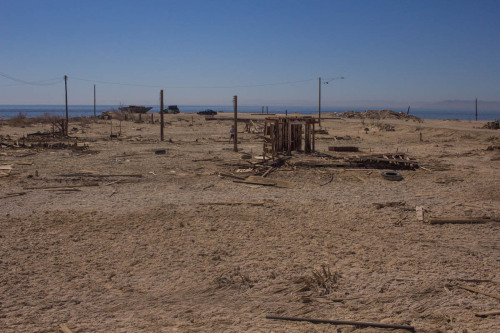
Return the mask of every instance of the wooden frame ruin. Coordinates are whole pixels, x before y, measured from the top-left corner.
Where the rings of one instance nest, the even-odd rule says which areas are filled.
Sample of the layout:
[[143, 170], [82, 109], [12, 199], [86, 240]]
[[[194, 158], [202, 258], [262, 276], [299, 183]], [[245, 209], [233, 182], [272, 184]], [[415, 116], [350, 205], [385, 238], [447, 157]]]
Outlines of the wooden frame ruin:
[[274, 158], [279, 153], [284, 153], [291, 154], [292, 151], [301, 152], [308, 154], [315, 152], [315, 129], [316, 119], [310, 116], [294, 117], [287, 117], [270, 117], [265, 119], [264, 136], [264, 148], [263, 150], [264, 156], [270, 155]]

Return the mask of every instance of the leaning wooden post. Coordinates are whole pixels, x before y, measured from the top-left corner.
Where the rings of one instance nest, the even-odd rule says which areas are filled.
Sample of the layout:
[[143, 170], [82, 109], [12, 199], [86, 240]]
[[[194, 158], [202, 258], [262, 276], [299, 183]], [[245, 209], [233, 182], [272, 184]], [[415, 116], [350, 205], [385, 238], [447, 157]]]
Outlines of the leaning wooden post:
[[62, 133], [66, 136], [68, 136], [68, 128], [69, 120], [68, 107], [68, 103], [67, 86], [67, 75], [64, 76], [65, 86], [65, 105], [66, 127], [65, 125], [66, 130]]
[[478, 118], [478, 110], [477, 105], [478, 107], [478, 101], [476, 97], [475, 104], [475, 119], [477, 122]]
[[164, 106], [163, 91], [164, 90], [161, 90], [160, 97], [160, 117], [161, 123], [160, 127], [161, 129], [160, 136], [161, 141], [164, 141], [164, 115], [163, 110]]
[[315, 123], [313, 120], [312, 133], [312, 152], [315, 152]]
[[234, 115], [234, 152], [238, 152], [237, 141], [238, 143], [237, 132], [238, 134], [237, 127], [237, 95], [233, 96]]
[[96, 118], [96, 86], [94, 83], [94, 118]]

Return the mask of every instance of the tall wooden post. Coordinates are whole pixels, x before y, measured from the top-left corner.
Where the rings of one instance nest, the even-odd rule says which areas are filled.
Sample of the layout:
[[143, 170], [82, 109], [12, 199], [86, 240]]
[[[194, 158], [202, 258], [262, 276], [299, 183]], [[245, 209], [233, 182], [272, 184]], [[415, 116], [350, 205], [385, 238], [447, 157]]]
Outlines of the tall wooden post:
[[96, 86], [94, 83], [94, 118], [96, 118]]
[[318, 123], [320, 128], [321, 126], [321, 77], [319, 77], [319, 93], [318, 110], [318, 114], [319, 120]]
[[161, 121], [160, 128], [161, 128], [160, 137], [161, 141], [164, 141], [164, 111], [163, 113], [164, 105], [164, 99], [163, 90], [161, 90], [160, 97], [160, 123]]
[[478, 107], [477, 109], [478, 101], [476, 97], [475, 104], [475, 118], [477, 122], [478, 119]]
[[66, 120], [66, 125], [65, 127], [66, 129], [64, 134], [67, 136], [68, 134], [69, 120], [68, 107], [68, 103], [67, 86], [67, 75], [64, 76], [65, 84], [65, 102]]
[[238, 133], [237, 128], [237, 95], [233, 96], [234, 115], [234, 152], [238, 152], [238, 148], [237, 145], [238, 141], [237, 134]]

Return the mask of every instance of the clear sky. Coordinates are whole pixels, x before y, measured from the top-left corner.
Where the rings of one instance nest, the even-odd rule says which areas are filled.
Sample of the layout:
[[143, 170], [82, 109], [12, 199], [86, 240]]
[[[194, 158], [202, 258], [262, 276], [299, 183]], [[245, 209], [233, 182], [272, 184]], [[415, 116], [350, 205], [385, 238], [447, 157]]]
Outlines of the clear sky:
[[[281, 105], [312, 106], [318, 104], [318, 77], [325, 79], [344, 76], [346, 80], [335, 80], [322, 87], [322, 104], [326, 106], [384, 106], [439, 102], [445, 100], [500, 100], [500, 0], [464, 1], [407, 1], [403, 0], [379, 1], [316, 1], [270, 0], [198, 1], [180, 0], [142, 1], [0, 0], [0, 73], [25, 81], [60, 79], [56, 85], [28, 85], [0, 76], [0, 104], [64, 104], [63, 76], [68, 74], [69, 104], [93, 104], [93, 82], [97, 84], [98, 104], [158, 104], [160, 88], [165, 89], [166, 104], [230, 105], [233, 95], [238, 95], [241, 105]], [[256, 84], [305, 81], [291, 84], [245, 87]], [[152, 86], [109, 85], [102, 82], [127, 83]]]

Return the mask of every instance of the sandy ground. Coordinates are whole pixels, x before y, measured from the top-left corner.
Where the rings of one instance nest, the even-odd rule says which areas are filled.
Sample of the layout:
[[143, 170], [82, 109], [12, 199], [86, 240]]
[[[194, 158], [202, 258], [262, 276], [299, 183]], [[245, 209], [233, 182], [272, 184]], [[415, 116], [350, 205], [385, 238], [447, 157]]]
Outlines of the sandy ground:
[[[401, 182], [382, 179], [379, 170], [361, 170], [327, 167], [283, 167], [266, 177], [294, 183], [290, 188], [241, 184], [218, 173], [246, 176], [237, 169], [248, 169], [249, 163], [241, 159], [242, 152], [257, 156], [263, 153], [259, 134], [243, 133], [239, 124], [240, 152], [234, 152], [228, 138], [231, 114], [221, 115], [210, 122], [200, 115], [166, 115], [165, 142], [159, 142], [159, 124], [122, 121], [120, 137], [110, 140], [110, 121], [71, 122], [72, 136], [91, 145], [87, 150], [63, 149], [0, 149], [0, 165], [12, 165], [11, 175], [0, 178], [0, 332], [57, 332], [63, 323], [73, 332], [384, 332], [388, 329], [269, 320], [266, 315], [361, 321], [414, 326], [418, 332], [500, 332], [500, 316], [477, 317], [475, 313], [500, 309], [500, 223], [430, 225], [416, 220], [415, 206], [425, 206], [427, 216], [487, 217], [498, 220], [500, 213], [500, 150], [487, 148], [500, 145], [500, 131], [478, 129], [483, 122], [425, 120], [421, 122], [398, 120], [360, 120], [324, 119], [322, 125], [330, 134], [317, 135], [317, 150], [338, 157], [367, 154], [405, 152], [426, 169], [400, 171], [404, 178]], [[19, 138], [30, 133], [52, 129], [42, 124], [24, 128], [0, 126], [0, 135]], [[358, 145], [360, 153], [328, 152], [328, 145]], [[65, 176], [87, 170], [104, 177]], [[392, 123], [396, 131], [381, 131], [379, 124]], [[120, 132], [119, 122], [114, 120], [113, 133]], [[380, 208], [374, 203], [393, 204]], [[480, 292], [460, 288], [469, 286]], [[154, 154], [163, 148], [166, 154]], [[305, 158], [300, 153], [292, 159]]]

